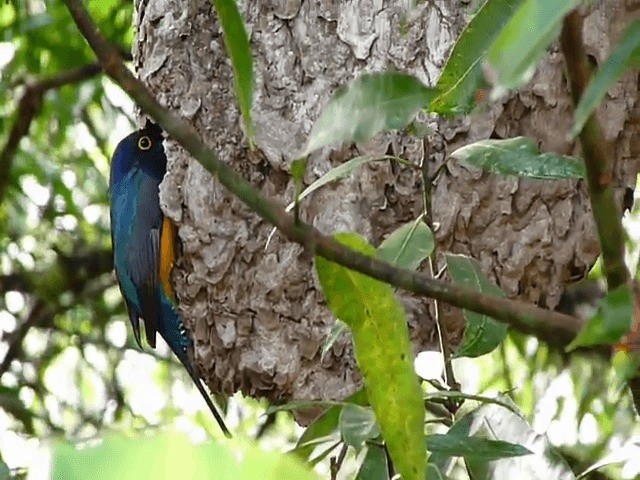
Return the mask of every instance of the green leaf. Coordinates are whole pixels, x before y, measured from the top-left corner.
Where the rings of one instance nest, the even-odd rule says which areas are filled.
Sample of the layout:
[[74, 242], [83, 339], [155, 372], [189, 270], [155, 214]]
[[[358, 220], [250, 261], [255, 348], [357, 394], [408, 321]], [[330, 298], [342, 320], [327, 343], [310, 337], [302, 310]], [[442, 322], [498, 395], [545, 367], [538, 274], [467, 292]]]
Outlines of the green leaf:
[[[364, 156], [354, 158], [333, 168], [313, 182], [313, 183], [303, 190], [299, 197], [300, 201], [323, 186], [331, 182], [349, 177], [358, 167], [368, 163], [389, 160], [402, 160], [396, 157], [390, 156], [377, 157]], [[293, 207], [294, 203], [292, 202], [285, 208], [289, 212]]]
[[489, 461], [498, 459], [528, 455], [533, 453], [523, 446], [499, 440], [490, 440], [485, 438], [471, 437], [467, 437], [454, 434], [433, 434], [426, 436], [426, 440], [427, 448], [430, 452], [448, 456], [459, 456], [468, 459], [473, 459]]
[[389, 480], [388, 470], [387, 456], [383, 447], [379, 445], [369, 444], [366, 455], [356, 477], [356, 480]]
[[[454, 435], [460, 437], [472, 437], [503, 441], [516, 445], [520, 445], [534, 453], [514, 458], [505, 458], [498, 460], [491, 460], [475, 457], [468, 457], [464, 459], [471, 478], [534, 480], [544, 479], [563, 480], [574, 480], [575, 476], [569, 467], [559, 454], [554, 450], [545, 436], [537, 434], [528, 424], [523, 417], [494, 404], [486, 404], [479, 407], [456, 422], [446, 435]], [[504, 397], [503, 401], [509, 401], [508, 397]]]
[[297, 185], [301, 185], [302, 183], [304, 174], [306, 169], [308, 157], [302, 157], [295, 160], [291, 163], [291, 174], [293, 178]]
[[268, 407], [265, 413], [266, 415], [282, 411], [304, 411], [322, 408], [327, 408], [337, 406], [343, 406], [348, 404], [345, 402], [322, 400], [295, 400], [279, 405], [272, 405]]
[[[611, 360], [611, 364], [615, 374], [614, 377], [615, 382], [613, 386], [615, 390], [622, 390], [630, 380], [637, 376], [640, 366], [640, 356], [636, 353], [619, 350], [614, 355]], [[634, 397], [636, 397], [633, 387], [629, 385], [631, 391]]]
[[[311, 454], [315, 446], [313, 443], [316, 439], [329, 437], [338, 427], [340, 414], [343, 405], [338, 405], [332, 407], [311, 424], [305, 430], [299, 439], [293, 452], [297, 457], [306, 460]], [[367, 405], [366, 392], [362, 389], [350, 396], [344, 401], [358, 405]]]
[[338, 446], [342, 443], [338, 441], [332, 444], [312, 459], [309, 460], [308, 465], [314, 468], [318, 464], [326, 459], [326, 457], [330, 455]]
[[432, 252], [434, 247], [434, 238], [433, 234], [429, 228], [420, 217], [414, 221], [406, 224], [400, 227], [389, 235], [380, 245], [377, 250], [379, 258], [391, 263], [400, 268], [404, 268], [413, 270], [417, 268], [423, 260], [427, 258]]
[[414, 76], [396, 72], [387, 72], [383, 73], [363, 74], [348, 86], [338, 89], [326, 105], [314, 126], [304, 152], [305, 155], [329, 144], [346, 141], [353, 142], [367, 141], [379, 132], [402, 128], [411, 121], [420, 110], [426, 107], [435, 94], [435, 90], [426, 86]]
[[524, 0], [488, 0], [477, 12], [459, 37], [441, 74], [436, 86], [439, 94], [430, 104], [429, 110], [437, 113], [452, 115], [467, 114], [473, 109], [476, 103], [476, 92], [486, 86], [482, 69], [482, 63], [490, 46], [517, 8], [523, 4]]
[[568, 352], [580, 346], [586, 346], [600, 344], [613, 344], [622, 338], [628, 331], [632, 323], [633, 317], [633, 294], [629, 285], [622, 285], [608, 293], [600, 302], [598, 311], [588, 322], [569, 345], [565, 348]]
[[[50, 478], [57, 480], [109, 480], [114, 479], [157, 480], [181, 478], [188, 478], [194, 480], [212, 478], [218, 472], [225, 472], [225, 478], [261, 479], [268, 478], [309, 480], [318, 478], [315, 473], [309, 470], [293, 457], [264, 451], [245, 442], [232, 447], [230, 443], [210, 443], [195, 445], [182, 434], [165, 434], [153, 436], [129, 436], [121, 434], [113, 434], [98, 440], [92, 440], [79, 446], [69, 443], [57, 443], [52, 445], [52, 466]], [[242, 451], [236, 452], [240, 447]]]
[[540, 153], [536, 144], [533, 140], [526, 137], [515, 137], [510, 139], [500, 140], [492, 139], [482, 140], [465, 146], [453, 152], [450, 156], [471, 165], [478, 167], [490, 173], [505, 175], [514, 175], [522, 177], [545, 179], [584, 178], [586, 173], [585, 166], [581, 159], [550, 153]]
[[233, 0], [211, 0], [218, 15], [224, 35], [225, 45], [231, 61], [234, 73], [234, 82], [237, 100], [244, 119], [246, 134], [252, 146], [254, 135], [254, 129], [251, 114], [253, 91], [253, 84], [252, 55], [249, 40], [242, 17], [238, 10], [237, 2]]
[[[404, 311], [389, 285], [343, 267], [320, 257], [316, 257], [316, 271], [329, 306], [336, 317], [347, 324], [351, 330], [356, 360], [362, 373], [369, 401], [373, 409], [395, 467], [405, 480], [422, 479], [426, 466], [426, 453], [421, 439], [423, 435], [424, 409], [421, 389], [413, 366], [414, 358]], [[335, 235], [337, 241], [361, 253], [375, 257], [375, 249], [357, 234], [345, 233]]]
[[9, 468], [4, 461], [0, 458], [0, 480], [9, 480], [11, 477], [11, 472]]
[[598, 69], [595, 75], [591, 79], [574, 113], [574, 124], [571, 129], [570, 134], [572, 138], [579, 134], [588, 118], [596, 109], [604, 97], [609, 87], [616, 82], [627, 70], [640, 68], [640, 20], [635, 20], [626, 30], [618, 46]]
[[344, 333], [348, 331], [348, 327], [344, 323], [339, 320], [336, 320], [329, 333], [325, 341], [321, 350], [321, 362], [323, 361], [325, 356], [329, 351], [333, 345]]
[[[315, 181], [300, 193], [298, 197], [299, 202], [323, 186], [333, 181], [346, 178], [359, 167], [367, 163], [388, 160], [393, 160], [401, 162], [407, 162], [397, 157], [390, 156], [376, 157], [363, 156], [354, 158], [330, 170]], [[266, 243], [268, 247], [272, 237], [278, 230], [274, 227], [270, 232]], [[295, 207], [295, 199], [294, 202], [289, 203], [285, 209], [288, 213]]]
[[[467, 321], [462, 343], [455, 355], [457, 357], [465, 356], [474, 357], [488, 353], [500, 345], [507, 335], [507, 326], [488, 316], [464, 309], [464, 315]], [[449, 273], [455, 283], [495, 297], [504, 297], [504, 294], [500, 288], [490, 282], [481, 270], [480, 266], [477, 261], [463, 255], [447, 254], [446, 259]]]
[[379, 437], [380, 433], [380, 428], [376, 421], [375, 415], [370, 407], [363, 407], [351, 404], [343, 406], [340, 416], [339, 426], [342, 439], [346, 444], [354, 447], [359, 454], [363, 446], [365, 441]]
[[487, 56], [489, 65], [492, 69], [491, 76], [495, 77], [494, 88], [492, 94], [494, 98], [503, 94], [506, 90], [518, 88], [530, 80], [540, 59], [545, 55], [547, 49], [559, 35], [563, 19], [567, 13], [579, 5], [580, 0], [527, 0], [517, 11], [506, 25], [490, 48]]
[[300, 192], [302, 189], [304, 173], [305, 173], [307, 164], [308, 158], [307, 156], [299, 158], [293, 161], [291, 165], [291, 173], [294, 180], [295, 186], [295, 197], [294, 201], [295, 211], [295, 218], [297, 222], [299, 219], [299, 212]]

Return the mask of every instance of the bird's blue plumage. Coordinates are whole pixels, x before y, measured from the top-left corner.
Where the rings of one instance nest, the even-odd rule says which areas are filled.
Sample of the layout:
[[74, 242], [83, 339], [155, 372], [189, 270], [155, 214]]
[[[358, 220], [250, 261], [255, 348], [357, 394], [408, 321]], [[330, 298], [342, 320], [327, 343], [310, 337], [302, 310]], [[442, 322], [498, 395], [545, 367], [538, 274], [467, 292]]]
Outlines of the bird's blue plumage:
[[182, 319], [160, 278], [161, 256], [163, 230], [166, 226], [159, 202], [159, 186], [166, 171], [166, 158], [162, 144], [163, 139], [161, 129], [149, 121], [146, 127], [129, 135], [118, 144], [112, 158], [110, 184], [111, 226], [115, 271], [126, 305], [137, 343], [141, 347], [140, 332], [140, 318], [144, 321], [145, 336], [149, 345], [155, 347], [156, 332], [161, 335], [189, 373], [224, 432], [229, 432], [199, 380], [192, 358], [193, 342], [183, 323]]

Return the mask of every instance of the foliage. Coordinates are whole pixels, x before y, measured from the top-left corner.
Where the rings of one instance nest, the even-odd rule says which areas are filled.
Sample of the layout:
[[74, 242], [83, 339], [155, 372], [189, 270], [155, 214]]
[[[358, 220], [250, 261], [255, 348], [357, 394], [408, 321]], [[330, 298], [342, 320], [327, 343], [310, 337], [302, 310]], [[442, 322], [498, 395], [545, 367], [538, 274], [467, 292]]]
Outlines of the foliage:
[[[609, 478], [621, 478], [621, 468], [606, 466], [639, 456], [629, 440], [635, 433], [629, 399], [619, 393], [619, 373], [638, 364], [616, 357], [614, 370], [605, 362], [577, 354], [568, 358], [488, 317], [465, 309], [468, 325], [461, 348], [445, 361], [461, 367], [464, 390], [435, 378], [422, 381], [415, 375], [404, 310], [390, 286], [317, 257], [317, 273], [331, 310], [340, 320], [323, 348], [323, 355], [346, 330], [350, 333], [366, 388], [342, 402], [320, 405], [327, 410], [298, 436], [288, 411], [310, 405], [291, 404], [267, 412], [277, 425], [272, 431], [257, 418], [266, 406], [247, 399], [230, 401], [246, 418], [235, 428], [238, 438], [254, 436], [282, 451], [295, 444], [291, 456], [268, 454], [257, 447], [238, 444], [193, 444], [177, 434], [148, 435], [153, 426], [172, 423], [204, 437], [217, 435], [209, 417], [190, 412], [183, 393], [190, 380], [186, 377], [179, 393], [164, 391], [158, 385], [177, 372], [167, 352], [141, 355], [127, 338], [125, 312], [111, 273], [109, 229], [106, 203], [108, 159], [115, 143], [132, 125], [132, 108], [109, 81], [95, 72], [61, 81], [60, 75], [95, 62], [93, 54], [73, 26], [62, 2], [26, 0], [1, 5], [0, 90], [8, 93], [0, 98], [0, 318], [4, 358], [0, 364], [0, 420], [16, 437], [46, 439], [55, 464], [50, 478], [96, 478], [94, 471], [108, 472], [104, 478], [148, 478], [174, 477], [169, 464], [191, 479], [221, 471], [240, 478], [316, 478], [307, 466], [320, 466], [339, 448], [331, 463], [332, 474], [351, 461], [357, 479], [388, 479], [395, 470], [407, 478], [576, 478], [576, 472], [605, 467]], [[492, 81], [495, 95], [526, 83], [577, 0], [488, 0], [479, 8], [459, 38], [435, 88], [406, 73], [391, 71], [364, 74], [335, 92], [312, 129], [304, 154], [336, 142], [363, 142], [384, 130], [405, 128], [419, 112], [452, 116], [469, 114]], [[449, 155], [495, 174], [553, 180], [585, 176], [582, 160], [538, 151], [534, 139], [514, 138], [500, 141], [482, 140]], [[424, 214], [393, 231], [376, 250], [353, 232], [336, 237], [356, 249], [412, 271], [428, 263], [433, 274], [438, 256], [426, 206]], [[246, 30], [235, 2], [214, 1], [235, 75], [235, 88], [248, 140], [252, 143], [253, 64]], [[628, 69], [636, 67], [640, 30], [635, 22], [596, 74], [576, 112], [572, 134], [576, 135], [614, 82]], [[594, 318], [571, 346], [616, 342], [627, 332], [633, 312], [632, 293], [625, 287], [608, 293]], [[101, 32], [127, 52], [131, 49], [133, 5], [130, 1], [108, 0], [88, 4]], [[447, 273], [454, 282], [497, 297], [504, 294], [483, 275], [476, 259], [447, 254]], [[404, 168], [421, 168], [403, 159], [356, 157], [330, 171], [296, 195], [297, 203], [328, 183], [354, 174], [371, 162], [392, 161]], [[26, 460], [9, 447], [1, 446], [0, 478], [23, 476]], [[151, 371], [158, 382], [142, 382], [131, 375], [132, 370]], [[301, 187], [305, 165], [304, 158], [291, 169]], [[619, 455], [609, 447], [627, 442], [626, 455]], [[478, 395], [505, 391], [510, 397]], [[557, 432], [577, 432], [568, 440]]]
[[[457, 356], [467, 356], [474, 357], [488, 353], [493, 350], [505, 340], [507, 333], [507, 326], [494, 320], [488, 316], [467, 310], [464, 313], [467, 323], [462, 343], [456, 353]], [[455, 283], [462, 284], [489, 295], [500, 297], [505, 297], [501, 289], [490, 282], [483, 273], [478, 262], [465, 256], [448, 254], [446, 258], [448, 271]]]
[[[390, 286], [379, 281], [345, 268], [318, 256], [315, 260], [317, 273], [331, 310], [339, 319], [348, 325], [352, 335], [356, 360], [363, 376], [368, 398], [394, 464], [405, 480], [416, 479], [423, 475], [426, 463], [426, 454], [421, 437], [423, 431], [424, 413], [420, 388], [413, 366], [414, 360], [408, 329], [402, 306], [396, 299]], [[375, 249], [367, 244], [365, 240], [355, 234], [337, 234], [336, 238], [342, 243], [370, 256], [375, 256]], [[353, 427], [348, 431], [349, 437], [353, 437]]]
[[538, 148], [533, 140], [525, 137], [516, 137], [503, 140], [482, 140], [460, 148], [452, 153], [451, 157], [482, 169], [488, 172], [503, 175], [515, 175], [521, 177], [544, 179], [585, 178], [585, 168], [582, 159], [549, 153], [539, 153]]
[[253, 91], [253, 70], [252, 59], [248, 36], [236, 2], [221, 0], [212, 0], [225, 35], [225, 44], [233, 66], [236, 94], [244, 119], [245, 130], [250, 143], [252, 144], [255, 133], [251, 117], [251, 110]]

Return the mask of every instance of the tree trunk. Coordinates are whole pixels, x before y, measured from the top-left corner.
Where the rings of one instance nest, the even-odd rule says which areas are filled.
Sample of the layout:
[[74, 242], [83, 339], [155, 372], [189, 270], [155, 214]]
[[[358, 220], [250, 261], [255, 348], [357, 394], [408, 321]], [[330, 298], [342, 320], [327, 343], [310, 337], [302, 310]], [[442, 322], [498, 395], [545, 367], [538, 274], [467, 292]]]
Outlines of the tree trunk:
[[[295, 190], [289, 172], [290, 162], [300, 154], [313, 123], [333, 91], [363, 73], [394, 68], [414, 74], [433, 86], [456, 39], [473, 13], [466, 1], [434, 0], [409, 8], [403, 3], [378, 0], [242, 2], [254, 56], [255, 86], [253, 113], [257, 129], [256, 150], [249, 149], [234, 95], [232, 71], [216, 16], [210, 1], [172, 0], [137, 0], [135, 59], [139, 75], [161, 102], [189, 120], [221, 157], [270, 197], [288, 204]], [[276, 234], [265, 250], [271, 228], [226, 191], [169, 139], [166, 143], [170, 171], [161, 188], [162, 208], [177, 223], [184, 250], [174, 276], [183, 314], [196, 339], [196, 352], [202, 375], [213, 390], [229, 394], [238, 391], [272, 400], [342, 398], [354, 391], [361, 381], [346, 334], [320, 362], [320, 350], [334, 319], [327, 308], [312, 268], [312, 256]], [[434, 219], [437, 225], [438, 250], [469, 254], [481, 262], [483, 269], [509, 294], [554, 309], [566, 283], [583, 277], [598, 256], [598, 244], [583, 181], [535, 181], [489, 175], [448, 160], [433, 190]], [[434, 173], [453, 149], [478, 139], [525, 135], [538, 140], [542, 150], [579, 155], [578, 143], [566, 140], [572, 113], [560, 50], [554, 46], [527, 87], [465, 118], [450, 121], [429, 117], [431, 132], [424, 141], [404, 132], [380, 134], [371, 143], [328, 147], [310, 156], [305, 179], [307, 185], [336, 165], [355, 156], [394, 154], [419, 164], [424, 155]], [[325, 186], [302, 204], [302, 217], [324, 232], [357, 231], [376, 246], [391, 231], [422, 213], [422, 179], [415, 171], [387, 162], [375, 162], [356, 172], [351, 178]], [[629, 74], [612, 89], [600, 114], [608, 139], [615, 142], [617, 184], [634, 188], [639, 148], [633, 142], [639, 123], [637, 75]], [[621, 1], [601, 2], [584, 23], [589, 52], [598, 63], [603, 62], [636, 9]], [[437, 348], [429, 301], [402, 294], [416, 351]], [[455, 344], [463, 326], [460, 311], [450, 308], [444, 318], [446, 333]]]

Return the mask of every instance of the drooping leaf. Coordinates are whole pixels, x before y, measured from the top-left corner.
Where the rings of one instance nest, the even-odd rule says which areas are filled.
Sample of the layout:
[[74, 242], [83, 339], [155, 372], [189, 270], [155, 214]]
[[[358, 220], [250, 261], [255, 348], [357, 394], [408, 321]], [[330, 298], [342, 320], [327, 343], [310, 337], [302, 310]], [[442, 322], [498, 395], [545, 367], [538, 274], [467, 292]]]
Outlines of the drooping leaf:
[[372, 444], [367, 447], [367, 452], [355, 480], [388, 480], [389, 478], [387, 456], [383, 446]]
[[607, 294], [601, 301], [597, 312], [588, 322], [569, 345], [565, 350], [570, 351], [580, 346], [586, 346], [600, 344], [613, 344], [622, 338], [628, 331], [631, 325], [633, 318], [633, 294], [629, 285], [622, 285], [607, 293]]
[[[490, 480], [514, 478], [521, 480], [553, 479], [558, 480], [572, 480], [576, 478], [566, 463], [550, 444], [546, 437], [535, 432], [522, 416], [494, 404], [484, 404], [457, 421], [450, 429], [446, 436], [461, 439], [467, 438], [486, 439], [505, 442], [526, 449], [533, 453], [520, 456], [500, 459], [484, 458], [479, 455], [470, 455], [465, 458], [465, 462], [472, 478], [480, 478]], [[430, 459], [442, 466], [449, 456], [448, 454], [433, 454]], [[507, 396], [502, 401], [510, 402]], [[513, 409], [518, 408], [513, 404]]]
[[[315, 447], [314, 440], [321, 438], [327, 438], [338, 429], [340, 413], [342, 409], [342, 405], [337, 405], [330, 408], [322, 415], [310, 425], [308, 426], [300, 437], [293, 452], [299, 458], [306, 460], [312, 452]], [[344, 401], [358, 405], [367, 405], [366, 392], [362, 389], [350, 396]]]
[[436, 86], [439, 94], [430, 104], [429, 109], [436, 113], [452, 115], [467, 114], [473, 109], [476, 103], [476, 95], [478, 91], [486, 86], [482, 69], [482, 64], [489, 48], [504, 26], [524, 0], [487, 0], [474, 16], [459, 37], [441, 74]]
[[[323, 186], [334, 181], [346, 178], [354, 172], [359, 167], [367, 163], [390, 160], [394, 160], [399, 161], [399, 158], [391, 156], [374, 157], [366, 156], [354, 158], [333, 168], [313, 182], [313, 183], [303, 190], [299, 196], [300, 201], [305, 198]], [[290, 211], [293, 207], [293, 202], [286, 206], [286, 211]]]
[[[485, 315], [464, 309], [464, 315], [467, 322], [462, 343], [455, 355], [459, 357], [463, 356], [474, 357], [488, 353], [500, 345], [507, 335], [507, 326]], [[477, 261], [463, 255], [448, 254], [446, 257], [448, 272], [456, 284], [471, 288], [485, 294], [497, 297], [504, 297], [504, 294], [500, 288], [490, 282], [481, 270]]]
[[523, 85], [531, 79], [540, 60], [545, 54], [547, 49], [558, 36], [565, 15], [579, 4], [581, 0], [526, 0], [511, 18], [490, 48], [487, 57], [494, 83], [493, 97], [499, 96], [507, 90], [517, 88]]
[[322, 347], [321, 352], [321, 361], [322, 361], [333, 345], [345, 332], [348, 332], [348, 327], [344, 323], [339, 320], [336, 320], [331, 329]]
[[499, 440], [491, 440], [479, 437], [468, 437], [452, 434], [434, 434], [426, 436], [426, 440], [427, 448], [430, 452], [448, 456], [456, 456], [463, 457], [467, 459], [475, 459], [488, 461], [532, 454], [529, 450], [523, 446]]
[[[301, 201], [323, 186], [331, 182], [345, 178], [352, 174], [358, 167], [367, 163], [388, 160], [393, 160], [402, 162], [403, 160], [399, 158], [391, 156], [373, 157], [363, 156], [354, 158], [333, 168], [316, 180], [298, 195], [298, 201]], [[270, 232], [266, 243], [268, 247], [272, 237], [278, 230], [274, 227]], [[295, 201], [288, 204], [286, 208], [287, 213], [295, 207]]]
[[297, 184], [302, 184], [304, 174], [306, 169], [307, 161], [307, 157], [303, 157], [293, 161], [291, 165], [291, 174], [293, 178]]
[[619, 44], [606, 60], [598, 69], [596, 73], [591, 79], [576, 108], [574, 115], [574, 123], [570, 132], [571, 137], [578, 135], [588, 118], [596, 109], [606, 94], [610, 86], [616, 82], [627, 70], [640, 68], [640, 20], [635, 20], [625, 31]]
[[296, 222], [299, 218], [299, 211], [300, 193], [302, 189], [304, 173], [305, 173], [308, 159], [308, 155], [300, 158], [293, 161], [291, 165], [291, 174], [294, 181], [295, 187], [295, 199], [294, 197], [295, 214]]
[[583, 161], [577, 158], [550, 153], [540, 153], [536, 144], [532, 139], [525, 137], [516, 137], [504, 140], [492, 139], [482, 140], [465, 146], [453, 152], [451, 156], [459, 160], [482, 169], [490, 173], [505, 175], [514, 175], [522, 177], [545, 179], [584, 178], [586, 171]]
[[319, 453], [319, 454], [308, 461], [308, 465], [314, 468], [318, 464], [326, 459], [336, 448], [340, 446], [341, 442], [336, 442], [331, 444]]
[[374, 439], [380, 435], [380, 429], [374, 413], [370, 407], [363, 407], [351, 404], [343, 406], [340, 414], [339, 427], [342, 439], [348, 445], [352, 446], [359, 452], [367, 440]]
[[[426, 454], [422, 438], [424, 415], [421, 389], [413, 365], [413, 351], [409, 340], [408, 329], [403, 308], [394, 295], [389, 285], [343, 267], [320, 257], [316, 257], [316, 271], [329, 306], [336, 317], [347, 324], [351, 331], [356, 359], [363, 376], [369, 402], [373, 409], [395, 467], [405, 480], [422, 479], [426, 466]], [[374, 256], [376, 250], [355, 234], [345, 233], [334, 236], [339, 242], [361, 253]]]
[[414, 221], [406, 224], [400, 227], [393, 232], [382, 242], [378, 248], [378, 255], [381, 259], [389, 262], [400, 268], [415, 269], [432, 253], [434, 246], [434, 237], [431, 231], [420, 217]]
[[242, 17], [238, 9], [238, 3], [233, 0], [212, 0], [214, 7], [219, 18], [224, 35], [225, 45], [230, 58], [234, 74], [234, 82], [237, 100], [244, 119], [245, 131], [250, 143], [253, 144], [254, 130], [251, 113], [253, 94], [253, 60], [249, 40]]
[[323, 408], [330, 408], [336, 406], [343, 406], [348, 404], [345, 402], [322, 400], [293, 400], [284, 404], [276, 405], [272, 405], [268, 407], [265, 413], [269, 414], [282, 411], [302, 411]]
[[369, 140], [378, 132], [402, 128], [411, 121], [420, 110], [427, 107], [434, 94], [435, 90], [426, 86], [414, 76], [396, 72], [387, 72], [383, 73], [363, 74], [348, 86], [337, 90], [324, 108], [311, 133], [303, 155], [330, 144], [345, 141], [356, 142]]

